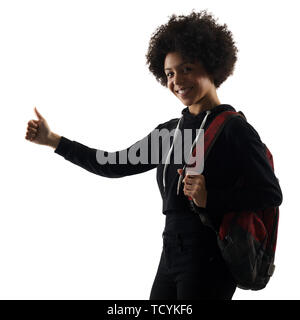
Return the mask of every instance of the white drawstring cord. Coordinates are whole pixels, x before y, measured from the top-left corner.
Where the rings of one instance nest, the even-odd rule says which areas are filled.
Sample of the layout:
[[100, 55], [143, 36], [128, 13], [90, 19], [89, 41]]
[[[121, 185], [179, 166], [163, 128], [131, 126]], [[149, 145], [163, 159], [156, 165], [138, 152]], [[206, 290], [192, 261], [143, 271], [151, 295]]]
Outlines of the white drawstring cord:
[[165, 190], [165, 177], [167, 166], [168, 166], [171, 154], [172, 151], [174, 146], [174, 143], [177, 137], [179, 129], [179, 126], [183, 117], [181, 117], [178, 122], [177, 126], [175, 130], [173, 141], [172, 145], [168, 153], [165, 164], [163, 172], [163, 186]]
[[[204, 126], [208, 116], [211, 112], [212, 111], [208, 110], [206, 111], [206, 115], [203, 120], [199, 129], [199, 131], [196, 138], [195, 139], [192, 145], [189, 156], [189, 161], [190, 159], [190, 158], [192, 154], [193, 149], [197, 142], [200, 136], [202, 130]], [[177, 190], [177, 195], [179, 194], [180, 186], [182, 181], [184, 177], [184, 173], [186, 168], [186, 165], [184, 165], [182, 174], [180, 175], [178, 179]], [[188, 164], [189, 162], [188, 160]]]

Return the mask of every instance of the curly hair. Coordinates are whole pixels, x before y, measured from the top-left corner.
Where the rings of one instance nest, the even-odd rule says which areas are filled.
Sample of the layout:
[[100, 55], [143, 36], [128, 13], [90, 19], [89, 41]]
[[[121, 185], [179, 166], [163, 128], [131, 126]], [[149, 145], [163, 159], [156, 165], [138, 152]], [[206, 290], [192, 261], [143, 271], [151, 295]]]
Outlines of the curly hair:
[[235, 45], [232, 34], [227, 28], [227, 24], [221, 25], [217, 24], [215, 18], [205, 10], [195, 13], [194, 8], [188, 16], [181, 15], [177, 16], [173, 13], [167, 23], [158, 27], [152, 35], [149, 43], [149, 47], [146, 56], [147, 64], [149, 64], [149, 70], [160, 84], [167, 87], [167, 78], [164, 72], [164, 62], [166, 55], [170, 52], [179, 52], [183, 58], [202, 63], [207, 73], [212, 77], [215, 87], [218, 88], [233, 72], [238, 50]]

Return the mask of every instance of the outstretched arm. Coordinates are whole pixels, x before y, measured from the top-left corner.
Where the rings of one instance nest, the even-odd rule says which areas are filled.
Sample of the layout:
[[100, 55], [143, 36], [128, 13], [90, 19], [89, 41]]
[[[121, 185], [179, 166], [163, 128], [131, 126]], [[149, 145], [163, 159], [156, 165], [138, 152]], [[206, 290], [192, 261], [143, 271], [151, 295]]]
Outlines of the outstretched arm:
[[[62, 156], [67, 160], [83, 168], [88, 171], [101, 176], [112, 178], [117, 178], [140, 173], [147, 171], [156, 167], [159, 162], [153, 163], [151, 161], [151, 153], [153, 158], [154, 152], [159, 152], [159, 146], [155, 151], [151, 146], [151, 133], [128, 148], [121, 151], [109, 152], [88, 147], [78, 142], [70, 140], [51, 131], [45, 119], [35, 108], [35, 112], [39, 120], [29, 120], [25, 139], [41, 145], [46, 145], [55, 149], [54, 152]], [[140, 156], [135, 155], [139, 152]], [[140, 159], [142, 161], [136, 161]]]

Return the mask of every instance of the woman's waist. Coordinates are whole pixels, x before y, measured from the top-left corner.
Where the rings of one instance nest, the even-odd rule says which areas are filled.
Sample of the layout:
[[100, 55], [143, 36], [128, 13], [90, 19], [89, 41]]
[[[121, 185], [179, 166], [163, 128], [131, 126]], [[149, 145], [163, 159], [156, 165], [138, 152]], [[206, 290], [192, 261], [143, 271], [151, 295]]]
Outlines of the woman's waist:
[[186, 234], [192, 233], [194, 234], [198, 232], [202, 233], [207, 230], [208, 227], [204, 226], [201, 221], [199, 216], [195, 213], [191, 211], [168, 211], [166, 215], [165, 224], [165, 229], [164, 231], [171, 233], [178, 233], [178, 232]]

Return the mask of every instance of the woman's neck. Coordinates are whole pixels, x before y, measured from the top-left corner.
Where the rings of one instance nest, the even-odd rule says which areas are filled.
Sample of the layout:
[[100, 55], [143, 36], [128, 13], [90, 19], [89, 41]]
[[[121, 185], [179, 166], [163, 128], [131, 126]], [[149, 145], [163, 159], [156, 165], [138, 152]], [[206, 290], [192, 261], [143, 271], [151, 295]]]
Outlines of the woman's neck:
[[201, 112], [212, 109], [213, 108], [216, 106], [221, 104], [220, 100], [218, 98], [217, 100], [204, 102], [204, 101], [200, 103], [194, 104], [188, 107], [190, 113], [194, 115], [198, 115]]

